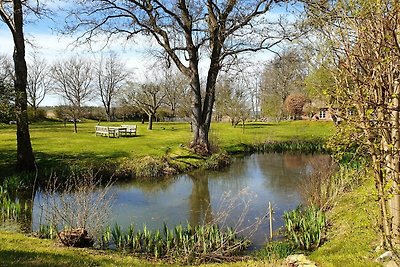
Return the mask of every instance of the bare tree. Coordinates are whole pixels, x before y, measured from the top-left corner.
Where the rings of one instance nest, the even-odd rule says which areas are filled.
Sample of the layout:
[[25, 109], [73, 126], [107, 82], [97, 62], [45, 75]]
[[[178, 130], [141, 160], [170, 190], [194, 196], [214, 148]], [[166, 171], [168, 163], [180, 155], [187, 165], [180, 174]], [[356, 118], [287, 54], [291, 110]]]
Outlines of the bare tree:
[[173, 118], [175, 117], [178, 110], [184, 107], [185, 103], [186, 102], [181, 99], [188, 95], [190, 96], [189, 86], [189, 82], [185, 76], [175, 70], [171, 69], [165, 69], [164, 71], [165, 75], [164, 80], [164, 85], [163, 85], [166, 96], [165, 99], [165, 103], [171, 110]]
[[32, 61], [28, 66], [27, 87], [27, 100], [29, 105], [33, 108], [34, 116], [36, 116], [36, 111], [39, 106], [42, 102], [49, 91], [51, 87], [50, 68], [45, 59], [39, 57], [35, 54], [33, 54]]
[[116, 97], [125, 83], [130, 74], [123, 63], [119, 57], [116, 53], [110, 53], [106, 58], [102, 56], [99, 62], [95, 73], [97, 85], [107, 118], [107, 121], [110, 121], [112, 117], [112, 106], [114, 102]]
[[12, 64], [11, 59], [6, 56], [0, 54], [0, 121], [7, 122], [15, 119], [14, 112], [14, 105], [15, 101], [13, 85], [12, 68], [13, 68]]
[[38, 7], [39, 1], [36, 2], [37, 6], [33, 7], [28, 6], [28, 1], [16, 0], [0, 0], [0, 17], [2, 22], [5, 23], [12, 35], [14, 43], [14, 52], [13, 56], [14, 64], [14, 79], [15, 101], [15, 109], [17, 125], [17, 158], [16, 171], [31, 171], [35, 169], [35, 160], [32, 148], [28, 123], [27, 100], [27, 94], [26, 90], [27, 84], [27, 65], [25, 59], [25, 40], [23, 28], [24, 26], [24, 10], [30, 10], [36, 13], [39, 11]]
[[250, 109], [247, 102], [248, 98], [247, 94], [244, 87], [240, 83], [238, 80], [235, 81], [227, 77], [223, 77], [217, 84], [216, 87], [218, 90], [216, 105], [216, 109], [220, 116], [229, 116], [232, 126], [237, 126], [240, 122], [244, 123], [248, 118], [250, 114]]
[[[104, 0], [84, 1], [76, 0], [76, 9], [71, 12], [68, 23], [72, 31], [86, 29], [80, 40], [90, 40], [104, 33], [110, 38], [115, 35], [124, 35], [130, 38], [137, 34], [151, 36], [162, 49], [168, 63], [173, 62], [182, 74], [188, 78], [193, 95], [192, 111], [193, 123], [193, 140], [191, 144], [192, 148], [199, 153], [209, 154], [209, 132], [215, 98], [215, 86], [219, 72], [226, 64], [234, 62], [240, 53], [251, 52], [268, 49], [288, 38], [288, 33], [284, 31], [281, 20], [268, 21], [268, 15], [272, 8], [285, 1], [273, 0], [225, 1], [208, 0], [204, 1], [171, 0], [143, 0], [116, 1]], [[203, 89], [200, 79], [201, 74], [199, 64], [201, 58], [209, 58], [209, 64]]]
[[55, 91], [64, 98], [68, 105], [71, 118], [74, 124], [74, 132], [77, 133], [77, 123], [82, 113], [82, 105], [87, 101], [92, 99], [93, 93], [93, 74], [91, 64], [90, 62], [76, 56], [63, 61], [60, 61], [54, 64], [52, 68], [52, 76], [54, 83]]
[[149, 119], [148, 126], [148, 130], [152, 130], [153, 124], [153, 119], [155, 116], [159, 107], [162, 105], [166, 94], [162, 89], [162, 87], [160, 84], [153, 82], [154, 83], [142, 84], [136, 84], [130, 83], [127, 89], [126, 98], [125, 103], [133, 103], [137, 107], [147, 114]]

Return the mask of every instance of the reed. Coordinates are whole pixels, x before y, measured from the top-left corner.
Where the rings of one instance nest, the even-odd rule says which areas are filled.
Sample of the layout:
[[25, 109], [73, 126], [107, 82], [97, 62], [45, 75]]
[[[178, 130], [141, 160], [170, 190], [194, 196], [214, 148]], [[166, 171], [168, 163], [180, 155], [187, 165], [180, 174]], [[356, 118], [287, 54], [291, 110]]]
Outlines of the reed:
[[7, 190], [4, 187], [0, 186], [0, 217], [3, 222], [8, 220], [15, 221], [19, 220], [24, 218], [25, 214], [27, 214], [29, 208], [25, 202], [25, 205], [21, 205], [18, 199], [12, 199], [9, 194]]
[[116, 249], [143, 255], [147, 257], [160, 258], [165, 258], [185, 264], [206, 262], [207, 261], [216, 261], [219, 259], [225, 259], [237, 256], [249, 246], [250, 241], [237, 236], [235, 232], [232, 228], [227, 228], [223, 230], [217, 225], [209, 225], [193, 226], [188, 223], [185, 227], [182, 225], [178, 225], [171, 229], [164, 224], [162, 231], [159, 230], [151, 231], [145, 225], [141, 231], [135, 231], [135, 227], [132, 225], [124, 232], [119, 225], [115, 225], [111, 230], [108, 226], [100, 238], [100, 247], [104, 249], [110, 248], [114, 245]]
[[327, 224], [326, 223], [326, 217], [323, 211], [317, 208], [312, 206], [304, 208], [300, 206], [295, 209], [295, 210], [284, 213], [285, 230], [285, 234], [288, 240], [293, 242], [299, 249], [311, 251], [319, 247], [323, 242]]

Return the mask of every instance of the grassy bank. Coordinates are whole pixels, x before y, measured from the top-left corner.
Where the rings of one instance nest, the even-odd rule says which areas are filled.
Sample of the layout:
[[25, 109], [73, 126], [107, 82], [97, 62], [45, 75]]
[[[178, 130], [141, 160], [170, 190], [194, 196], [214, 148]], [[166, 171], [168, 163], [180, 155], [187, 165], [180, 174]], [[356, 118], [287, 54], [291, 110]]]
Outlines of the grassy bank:
[[[44, 240], [31, 237], [27, 237], [22, 234], [0, 231], [0, 266], [74, 266], [78, 267], [85, 266], [179, 266], [177, 265], [171, 265], [159, 262], [150, 261], [135, 257], [131, 254], [125, 254], [108, 251], [107, 252], [90, 249], [79, 249], [62, 247], [51, 240]], [[238, 266], [268, 266], [268, 264], [262, 261], [248, 261], [242, 262], [219, 264], [206, 264], [200, 266], [220, 266], [218, 267], [231, 266], [233, 267]]]
[[[195, 167], [205, 159], [192, 154], [188, 147], [192, 135], [189, 123], [156, 123], [152, 132], [146, 129], [146, 124], [138, 126], [138, 136], [126, 138], [106, 138], [93, 135], [97, 122], [88, 122], [80, 123], [77, 134], [72, 133], [72, 124], [67, 124], [66, 128], [62, 123], [52, 122], [30, 124], [32, 144], [39, 167], [48, 170], [56, 170], [66, 166], [72, 166], [76, 164], [82, 166], [104, 166], [116, 171], [124, 163], [131, 161], [131, 165], [136, 165], [136, 161], [148, 156], [157, 158], [166, 157], [176, 160], [175, 164], [177, 169], [183, 169]], [[250, 147], [258, 147], [262, 144], [273, 141], [285, 142], [289, 141], [304, 142], [310, 142], [324, 140], [332, 134], [334, 128], [332, 122], [296, 121], [292, 122], [270, 123], [248, 123], [245, 128], [238, 127], [234, 128], [228, 123], [213, 123], [210, 134], [210, 139], [213, 145], [231, 153], [244, 152], [248, 151]], [[12, 175], [16, 157], [15, 125], [4, 125], [0, 126], [0, 167], [1, 175]], [[101, 125], [117, 125], [121, 123], [101, 123]], [[124, 124], [137, 124], [132, 122]]]
[[342, 196], [333, 210], [328, 215], [331, 226], [329, 230], [328, 240], [322, 247], [310, 254], [310, 259], [314, 260], [318, 266], [324, 266], [328, 267], [339, 266], [359, 267], [376, 266], [382, 266], [374, 260], [379, 256], [379, 252], [375, 252], [375, 248], [379, 245], [378, 234], [378, 228], [376, 224], [378, 217], [378, 205], [372, 178], [357, 189]]

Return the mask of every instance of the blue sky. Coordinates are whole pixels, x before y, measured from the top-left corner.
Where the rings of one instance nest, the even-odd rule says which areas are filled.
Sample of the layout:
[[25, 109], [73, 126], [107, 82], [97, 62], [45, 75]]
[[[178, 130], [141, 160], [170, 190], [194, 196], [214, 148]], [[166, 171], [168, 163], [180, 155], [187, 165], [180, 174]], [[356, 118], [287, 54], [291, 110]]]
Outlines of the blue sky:
[[[88, 46], [75, 47], [74, 42], [77, 36], [63, 36], [53, 29], [63, 25], [64, 17], [58, 13], [53, 16], [53, 21], [49, 19], [35, 20], [34, 22], [26, 24], [24, 29], [26, 38], [28, 42], [26, 46], [27, 52], [27, 56], [34, 51], [44, 58], [50, 63], [75, 54], [91, 58], [102, 53], [102, 44], [97, 42], [93, 46], [91, 51]], [[139, 80], [143, 80], [146, 72], [146, 68], [149, 64], [153, 64], [154, 60], [146, 52], [153, 42], [139, 37], [135, 41], [129, 40], [128, 42], [124, 39], [115, 39], [110, 46], [106, 49], [118, 52], [125, 61], [127, 68], [133, 69], [135, 79]], [[13, 49], [12, 37], [8, 29], [5, 24], [0, 23], [0, 53], [11, 56]], [[274, 55], [265, 51], [264, 53], [253, 54], [248, 57], [259, 65], [259, 61], [265, 61]], [[62, 100], [57, 95], [47, 96], [42, 105], [54, 105], [63, 104]], [[42, 0], [49, 4], [50, 9], [60, 5], [68, 5], [68, 1], [50, 0]], [[285, 12], [284, 8], [279, 8], [275, 13], [269, 14], [274, 16]], [[203, 62], [203, 68], [206, 69], [206, 62]], [[158, 47], [154, 44], [153, 47]]]

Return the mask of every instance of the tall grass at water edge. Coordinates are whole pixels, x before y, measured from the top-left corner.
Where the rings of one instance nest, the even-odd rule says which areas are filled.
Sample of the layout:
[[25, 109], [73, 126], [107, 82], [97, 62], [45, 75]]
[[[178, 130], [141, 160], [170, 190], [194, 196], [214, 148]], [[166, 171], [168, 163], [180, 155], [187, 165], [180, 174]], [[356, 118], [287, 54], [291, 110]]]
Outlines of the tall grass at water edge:
[[219, 225], [210, 225], [192, 226], [188, 223], [186, 227], [179, 225], [171, 229], [164, 225], [163, 230], [150, 231], [144, 226], [143, 230], [137, 232], [133, 224], [124, 232], [120, 226], [110, 227], [106, 228], [99, 239], [99, 246], [103, 249], [108, 249], [114, 247], [118, 250], [121, 250], [137, 254], [142, 254], [148, 257], [161, 258], [167, 258], [168, 260], [177, 261], [184, 264], [232, 259], [237, 256], [250, 245], [250, 241], [244, 238], [238, 237], [233, 228], [220, 229]]

